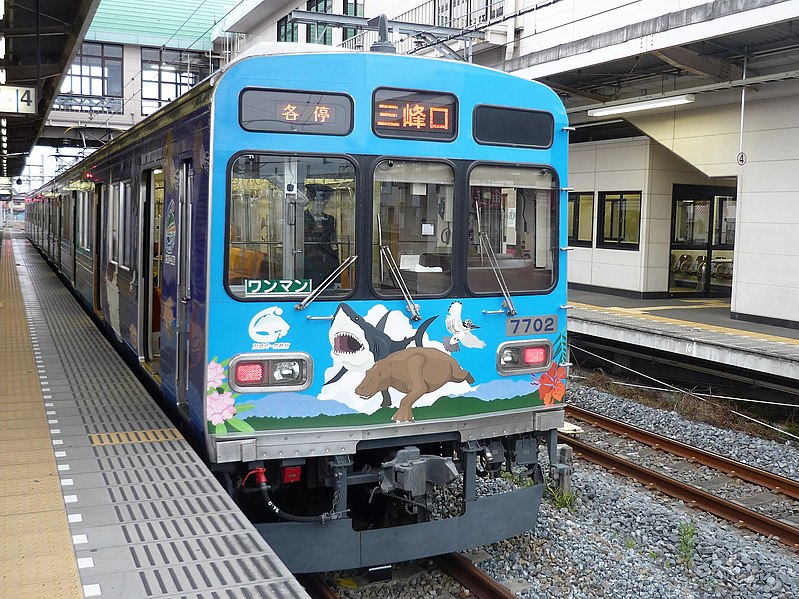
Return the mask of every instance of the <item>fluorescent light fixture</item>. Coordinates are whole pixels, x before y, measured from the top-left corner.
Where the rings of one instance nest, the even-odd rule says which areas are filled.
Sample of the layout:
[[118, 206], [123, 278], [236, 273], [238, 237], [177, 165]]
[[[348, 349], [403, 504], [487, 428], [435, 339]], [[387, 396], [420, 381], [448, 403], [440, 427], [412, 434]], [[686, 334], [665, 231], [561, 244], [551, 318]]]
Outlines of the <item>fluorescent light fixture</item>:
[[605, 107], [586, 111], [589, 116], [605, 116], [646, 110], [673, 106], [692, 103], [695, 99], [694, 94], [683, 94], [685, 95], [674, 96], [639, 102]]

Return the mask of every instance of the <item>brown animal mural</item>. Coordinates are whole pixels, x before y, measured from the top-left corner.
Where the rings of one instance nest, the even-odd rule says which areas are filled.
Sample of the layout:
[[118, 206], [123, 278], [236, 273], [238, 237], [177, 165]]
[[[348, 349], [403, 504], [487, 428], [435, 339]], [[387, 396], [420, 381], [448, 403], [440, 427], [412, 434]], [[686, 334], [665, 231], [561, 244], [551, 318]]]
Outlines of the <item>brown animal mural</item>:
[[406, 394], [400, 402], [399, 408], [392, 417], [395, 422], [413, 421], [412, 405], [425, 394], [437, 390], [449, 382], [461, 382], [466, 381], [471, 385], [474, 381], [472, 375], [461, 367], [451, 356], [435, 348], [421, 347], [412, 347], [397, 351], [377, 362], [366, 372], [363, 380], [354, 391], [364, 399], [371, 397], [377, 393], [386, 391], [391, 387]]

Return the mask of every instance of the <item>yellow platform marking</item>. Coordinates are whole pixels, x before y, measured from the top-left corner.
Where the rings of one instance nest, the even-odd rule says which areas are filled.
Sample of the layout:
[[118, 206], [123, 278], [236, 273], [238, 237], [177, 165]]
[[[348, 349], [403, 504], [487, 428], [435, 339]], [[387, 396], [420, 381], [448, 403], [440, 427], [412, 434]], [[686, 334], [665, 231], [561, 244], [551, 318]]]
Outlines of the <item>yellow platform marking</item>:
[[[0, 583], [0, 590], [8, 593], [7, 596], [16, 599], [39, 599], [46, 598], [50, 599], [71, 598], [84, 598], [82, 586], [79, 579], [54, 579], [50, 580], [23, 585], [10, 585], [6, 586]], [[46, 569], [43, 569], [39, 572], [50, 572]], [[15, 572], [19, 572], [18, 568]]]
[[84, 598], [79, 575], [48, 423], [19, 283], [10, 235], [0, 238], [0, 330], [2, 334], [0, 345], [0, 424], [0, 567], [0, 597], [19, 599], [68, 598]]
[[[588, 310], [635, 317], [658, 322], [715, 332], [724, 333], [736, 336], [744, 336], [752, 338], [795, 345], [799, 345], [799, 340], [790, 338], [725, 327], [670, 318], [653, 315], [646, 312], [658, 309], [658, 307], [630, 308], [597, 306], [575, 302], [569, 302], [575, 307]], [[676, 308], [680, 306], [663, 306], [659, 309], [670, 309]], [[724, 307], [719, 305], [707, 305], [702, 307]], [[690, 309], [697, 308], [693, 304]]]
[[92, 446], [101, 446], [121, 444], [173, 441], [183, 439], [178, 430], [174, 428], [167, 428], [165, 429], [156, 429], [132, 431], [125, 431], [106, 433], [92, 434], [88, 435]]

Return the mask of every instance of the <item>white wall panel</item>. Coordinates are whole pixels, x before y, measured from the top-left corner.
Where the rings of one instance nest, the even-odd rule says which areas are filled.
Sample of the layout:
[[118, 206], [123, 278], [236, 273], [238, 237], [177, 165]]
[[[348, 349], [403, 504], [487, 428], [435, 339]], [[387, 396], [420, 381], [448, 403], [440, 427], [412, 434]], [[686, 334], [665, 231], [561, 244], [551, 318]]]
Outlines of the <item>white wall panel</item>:
[[760, 283], [736, 282], [736, 302], [732, 309], [734, 312], [744, 315], [750, 315], [789, 320], [797, 320], [796, 315], [791, 318], [791, 313], [785, 313], [785, 306], [799, 306], [799, 288], [794, 287], [765, 285]]

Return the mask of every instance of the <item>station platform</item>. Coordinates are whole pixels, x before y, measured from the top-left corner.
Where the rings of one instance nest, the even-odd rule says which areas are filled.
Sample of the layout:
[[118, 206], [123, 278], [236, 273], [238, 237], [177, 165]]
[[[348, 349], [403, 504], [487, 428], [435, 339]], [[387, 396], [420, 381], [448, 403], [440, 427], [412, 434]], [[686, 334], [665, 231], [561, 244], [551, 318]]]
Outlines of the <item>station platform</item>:
[[225, 492], [38, 253], [19, 232], [4, 229], [0, 244], [0, 463], [0, 597], [22, 599], [102, 597], [124, 599], [155, 598], [305, 598], [309, 596]]
[[568, 332], [682, 356], [688, 356], [717, 364], [799, 381], [799, 329], [788, 328], [732, 319], [729, 300], [713, 298], [636, 299], [613, 295], [569, 289], [567, 302], [573, 307], [568, 314]]

